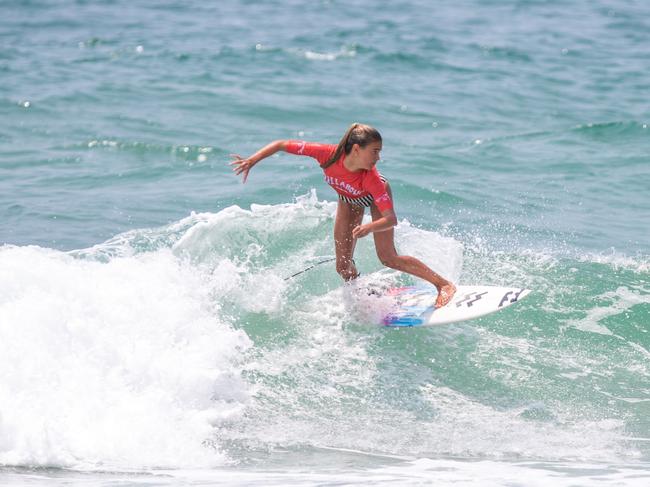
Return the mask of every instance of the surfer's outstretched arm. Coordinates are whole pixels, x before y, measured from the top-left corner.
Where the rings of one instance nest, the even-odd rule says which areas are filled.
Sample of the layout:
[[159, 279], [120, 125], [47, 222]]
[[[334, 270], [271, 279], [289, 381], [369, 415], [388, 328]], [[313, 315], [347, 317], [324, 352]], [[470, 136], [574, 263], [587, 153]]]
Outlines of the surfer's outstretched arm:
[[276, 140], [263, 147], [254, 154], [247, 158], [243, 158], [237, 154], [231, 154], [231, 156], [234, 160], [230, 163], [236, 175], [243, 174], [243, 183], [246, 182], [249, 172], [255, 164], [281, 150], [286, 150], [287, 140]]

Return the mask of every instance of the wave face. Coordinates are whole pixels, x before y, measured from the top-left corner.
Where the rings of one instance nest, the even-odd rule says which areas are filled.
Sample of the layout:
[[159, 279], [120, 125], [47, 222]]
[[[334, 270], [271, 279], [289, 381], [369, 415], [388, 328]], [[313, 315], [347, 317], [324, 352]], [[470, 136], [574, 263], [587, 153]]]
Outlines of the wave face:
[[645, 327], [650, 299], [647, 262], [604, 256], [568, 257], [529, 251], [495, 252], [483, 246], [463, 247], [458, 240], [402, 222], [397, 230], [397, 245], [455, 279], [474, 282], [517, 283], [535, 290], [529, 298], [508, 310], [476, 322], [429, 329], [385, 329], [380, 326], [383, 299], [365, 294], [367, 287], [409, 284], [409, 278], [380, 267], [369, 240], [360, 240], [356, 261], [365, 273], [354, 285], [342, 286], [331, 264], [320, 265], [291, 279], [284, 278], [331, 255], [334, 204], [318, 201], [314, 192], [290, 204], [230, 207], [215, 213], [196, 214], [161, 228], [128, 231], [94, 247], [66, 253], [48, 248], [5, 246], [0, 249], [0, 270], [3, 275], [0, 306], [1, 381], [0, 464], [85, 468], [201, 467], [236, 464], [280, 450], [329, 448], [411, 456], [590, 461], [629, 461], [647, 457], [642, 438], [647, 427], [645, 388], [649, 373]]

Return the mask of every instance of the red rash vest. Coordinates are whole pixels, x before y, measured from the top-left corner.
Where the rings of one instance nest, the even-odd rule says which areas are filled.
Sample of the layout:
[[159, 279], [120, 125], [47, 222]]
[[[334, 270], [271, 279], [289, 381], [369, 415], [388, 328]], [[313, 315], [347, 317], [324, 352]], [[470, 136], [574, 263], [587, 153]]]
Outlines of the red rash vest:
[[[360, 198], [371, 195], [377, 208], [382, 212], [393, 209], [393, 205], [376, 168], [354, 172], [350, 171], [343, 166], [344, 154], [335, 163], [323, 170], [325, 181], [339, 194], [354, 199]], [[317, 160], [321, 166], [327, 162], [336, 149], [336, 145], [291, 140], [286, 143], [286, 152], [297, 155], [309, 156]]]

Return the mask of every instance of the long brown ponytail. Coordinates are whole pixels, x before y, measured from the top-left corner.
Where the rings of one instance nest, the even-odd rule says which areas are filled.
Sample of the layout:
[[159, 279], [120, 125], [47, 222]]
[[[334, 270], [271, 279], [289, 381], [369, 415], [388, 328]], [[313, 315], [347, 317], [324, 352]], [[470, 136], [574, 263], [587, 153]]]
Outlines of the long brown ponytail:
[[346, 155], [350, 153], [354, 145], [357, 144], [362, 148], [372, 142], [381, 142], [382, 138], [379, 132], [374, 128], [368, 125], [357, 123], [353, 123], [347, 130], [341, 139], [334, 153], [322, 166], [323, 169], [327, 168], [333, 164], [345, 153]]

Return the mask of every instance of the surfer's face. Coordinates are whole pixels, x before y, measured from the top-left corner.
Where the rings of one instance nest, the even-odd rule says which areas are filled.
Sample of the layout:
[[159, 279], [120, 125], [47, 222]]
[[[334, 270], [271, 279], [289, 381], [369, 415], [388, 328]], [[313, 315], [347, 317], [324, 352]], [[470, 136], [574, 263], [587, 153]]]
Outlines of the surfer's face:
[[367, 170], [371, 170], [377, 163], [380, 159], [380, 153], [382, 149], [382, 141], [377, 141], [375, 142], [370, 142], [363, 148], [358, 146], [358, 159], [360, 168]]

